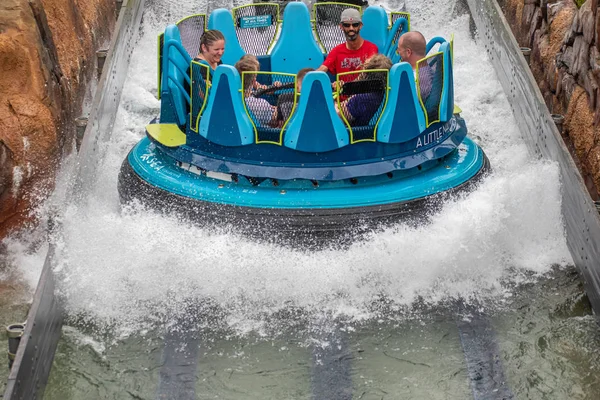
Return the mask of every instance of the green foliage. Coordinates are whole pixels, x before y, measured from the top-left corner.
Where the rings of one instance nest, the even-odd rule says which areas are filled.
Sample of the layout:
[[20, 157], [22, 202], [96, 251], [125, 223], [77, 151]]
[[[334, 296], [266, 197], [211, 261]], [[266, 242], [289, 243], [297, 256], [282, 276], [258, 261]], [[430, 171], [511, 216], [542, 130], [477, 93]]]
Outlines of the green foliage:
[[585, 0], [575, 0], [575, 2], [578, 8], [579, 8], [587, 1]]

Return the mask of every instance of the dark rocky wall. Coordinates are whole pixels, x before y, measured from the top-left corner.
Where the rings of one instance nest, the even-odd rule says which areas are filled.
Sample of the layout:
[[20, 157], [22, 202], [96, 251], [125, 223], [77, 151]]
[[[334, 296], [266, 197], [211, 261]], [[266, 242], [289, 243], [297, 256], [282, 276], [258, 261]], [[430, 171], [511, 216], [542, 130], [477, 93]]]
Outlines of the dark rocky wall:
[[600, 176], [600, 54], [598, 0], [587, 0], [579, 9], [574, 0], [501, 0], [499, 1], [520, 45], [532, 49], [530, 65], [550, 112], [565, 115], [563, 136], [575, 157], [591, 195], [595, 200], [599, 200]]
[[5, 236], [10, 230], [33, 220], [31, 212], [40, 201], [51, 192], [57, 167], [63, 155], [73, 149], [74, 129], [73, 119], [80, 115], [82, 103], [87, 89], [87, 83], [95, 76], [95, 50], [108, 42], [115, 25], [115, 0], [3, 0], [0, 4], [0, 238]]

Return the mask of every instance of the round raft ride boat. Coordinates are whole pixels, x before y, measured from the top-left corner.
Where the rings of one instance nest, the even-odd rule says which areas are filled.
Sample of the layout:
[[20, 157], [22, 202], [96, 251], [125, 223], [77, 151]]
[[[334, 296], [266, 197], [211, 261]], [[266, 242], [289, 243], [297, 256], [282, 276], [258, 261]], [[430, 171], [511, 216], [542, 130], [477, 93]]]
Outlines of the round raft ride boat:
[[[465, 123], [454, 104], [452, 62], [453, 43], [437, 36], [427, 44], [428, 56], [418, 64], [430, 68], [430, 81], [424, 94], [425, 85], [408, 63], [401, 62], [395, 50], [398, 37], [409, 29], [409, 15], [394, 12], [391, 19], [381, 7], [369, 7], [363, 11], [361, 36], [377, 45], [380, 53], [388, 55], [394, 63], [391, 70], [361, 71], [334, 94], [331, 81], [344, 76], [332, 77], [323, 72], [309, 72], [303, 79], [300, 93], [295, 92], [296, 72], [305, 67], [319, 68], [330, 48], [346, 40], [338, 25], [340, 12], [349, 6], [345, 4], [316, 3], [311, 16], [304, 2], [292, 2], [285, 7], [282, 21], [278, 21], [278, 4], [253, 4], [229, 10], [215, 10], [205, 25], [206, 15], [194, 15], [166, 28], [159, 38], [159, 93], [161, 101], [160, 116], [146, 127], [146, 136], [131, 151], [123, 163], [119, 178], [119, 192], [122, 203], [135, 199], [169, 213], [174, 212], [222, 226], [233, 224], [248, 233], [294, 239], [307, 235], [317, 241], [327, 238], [353, 237], [355, 232], [421, 214], [428, 209], [441, 194], [465, 189], [488, 169], [488, 160], [482, 150], [468, 137]], [[199, 47], [199, 39], [206, 25], [223, 33], [227, 42], [222, 64], [212, 73], [207, 66], [191, 60]], [[366, 95], [378, 104], [373, 115], [358, 126], [336, 113], [336, 106], [354, 96]], [[264, 98], [275, 107], [286, 96], [292, 113], [284, 120], [266, 124], [263, 117], [250, 111], [250, 97]], [[239, 74], [233, 65], [246, 53], [258, 55], [262, 72]], [[249, 97], [243, 89], [253, 79], [269, 87]]]

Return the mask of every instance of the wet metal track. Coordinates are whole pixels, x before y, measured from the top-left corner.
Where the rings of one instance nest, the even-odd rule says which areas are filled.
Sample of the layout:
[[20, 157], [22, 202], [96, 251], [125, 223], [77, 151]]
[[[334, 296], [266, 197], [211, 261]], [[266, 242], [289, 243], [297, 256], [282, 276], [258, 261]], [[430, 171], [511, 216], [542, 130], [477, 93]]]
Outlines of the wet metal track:
[[[556, 161], [560, 167], [562, 186], [562, 209], [570, 252], [585, 283], [586, 290], [595, 311], [600, 311], [600, 267], [597, 263], [600, 249], [600, 218], [578, 171], [555, 126], [527, 65], [499, 7], [496, 0], [466, 0], [479, 34], [506, 94], [516, 119], [521, 121], [520, 130], [532, 156]], [[54, 293], [54, 278], [52, 273], [53, 253], [51, 245], [27, 321], [26, 329], [9, 377], [4, 399], [41, 399], [49, 374], [62, 325], [62, 308]], [[121, 10], [116, 30], [93, 104], [82, 148], [87, 148], [86, 154], [96, 153], [103, 135], [112, 129], [135, 38], [144, 8], [144, 0], [125, 0]], [[461, 310], [472, 316], [468, 321], [460, 320], [456, 322], [464, 353], [474, 399], [509, 399], [513, 396], [506, 384], [494, 333], [486, 317], [473, 310]], [[171, 398], [188, 399], [195, 398], [194, 382], [198, 355], [198, 339], [183, 332], [165, 336], [157, 398]], [[333, 329], [325, 339], [339, 345], [313, 349], [313, 363], [311, 385], [312, 399], [350, 399], [352, 384], [350, 375], [351, 357], [347, 357], [347, 338], [342, 330]], [[93, 181], [95, 165], [83, 163], [78, 175], [80, 188]], [[183, 347], [189, 351], [174, 351]]]

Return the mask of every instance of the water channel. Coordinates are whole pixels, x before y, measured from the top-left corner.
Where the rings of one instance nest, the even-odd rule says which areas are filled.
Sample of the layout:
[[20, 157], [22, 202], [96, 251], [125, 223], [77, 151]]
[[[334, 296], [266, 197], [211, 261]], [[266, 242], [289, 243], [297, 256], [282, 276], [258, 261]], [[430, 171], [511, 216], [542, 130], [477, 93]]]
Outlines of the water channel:
[[[561, 217], [558, 167], [550, 162], [530, 159], [507, 101], [482, 48], [469, 30], [469, 15], [456, 13], [456, 0], [406, 1], [413, 28], [430, 37], [455, 35], [455, 94], [471, 135], [489, 155], [494, 172], [473, 192], [451, 200], [424, 226], [397, 225], [348, 248], [309, 252], [256, 243], [231, 232], [216, 232], [138, 207], [120, 209], [116, 187], [118, 170], [129, 149], [144, 135], [144, 127], [158, 111], [156, 72], [156, 37], [168, 23], [206, 9], [206, 5], [147, 0], [138, 42], [131, 63], [114, 131], [101, 144], [98, 180], [82, 201], [63, 204], [61, 233], [57, 236], [59, 260], [56, 270], [67, 314], [45, 399], [156, 399], [170, 388], [164, 366], [170, 362], [164, 348], [172, 346], [183, 372], [178, 376], [184, 387], [182, 398], [215, 399], [307, 399], [328, 391], [334, 398], [375, 399], [472, 399], [468, 366], [469, 345], [465, 342], [464, 327], [480, 320], [486, 321], [509, 392], [519, 399], [595, 399], [600, 396], [599, 357], [600, 335], [565, 243]], [[9, 255], [4, 278], [15, 275], [33, 290], [46, 250], [34, 239], [24, 235], [6, 240]], [[397, 3], [375, 2], [393, 10]], [[335, 359], [335, 375], [326, 369]], [[4, 320], [17, 316], [3, 311]]]

